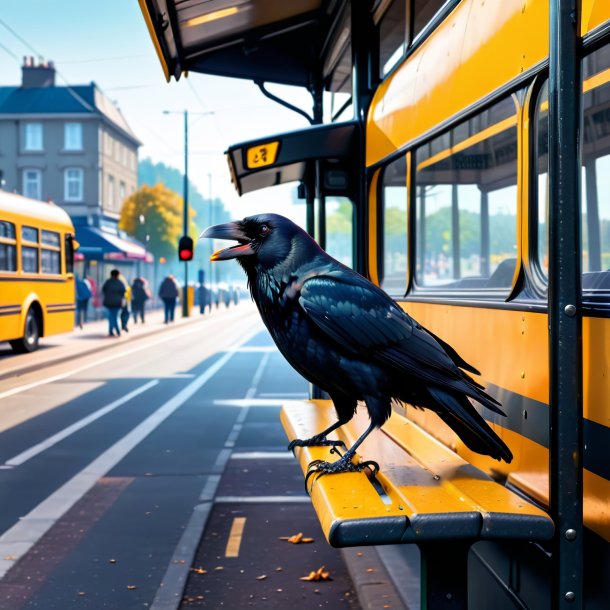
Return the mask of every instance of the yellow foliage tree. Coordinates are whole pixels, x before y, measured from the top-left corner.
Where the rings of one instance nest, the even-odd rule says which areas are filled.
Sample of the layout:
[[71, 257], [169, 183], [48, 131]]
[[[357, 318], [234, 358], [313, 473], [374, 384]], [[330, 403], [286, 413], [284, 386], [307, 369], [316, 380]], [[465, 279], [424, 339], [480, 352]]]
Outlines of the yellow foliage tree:
[[[125, 199], [121, 212], [119, 228], [143, 243], [147, 244], [147, 248], [156, 258], [163, 257], [170, 258], [176, 254], [178, 241], [182, 233], [183, 215], [183, 198], [160, 183], [154, 186], [145, 185]], [[191, 210], [190, 219], [192, 225], [193, 210]]]

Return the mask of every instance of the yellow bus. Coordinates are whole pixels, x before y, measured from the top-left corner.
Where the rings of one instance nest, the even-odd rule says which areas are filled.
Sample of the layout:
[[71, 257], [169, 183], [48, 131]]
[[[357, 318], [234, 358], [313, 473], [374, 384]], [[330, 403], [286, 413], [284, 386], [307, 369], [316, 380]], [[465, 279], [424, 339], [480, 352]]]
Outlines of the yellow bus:
[[9, 341], [14, 351], [20, 353], [31, 352], [37, 349], [40, 337], [70, 331], [74, 326], [75, 292], [73, 268], [74, 250], [74, 227], [67, 213], [55, 204], [37, 201], [15, 194], [0, 191], [0, 341]]
[[[509, 465], [472, 453], [434, 413], [401, 406], [395, 410], [503, 484], [549, 511], [557, 531], [551, 544], [486, 541], [474, 545], [469, 560], [470, 609], [576, 608], [594, 610], [610, 607], [610, 373], [610, 4], [609, 0], [399, 0], [293, 2], [290, 22], [278, 7], [274, 24], [256, 22], [264, 12], [243, 12], [235, 1], [235, 15], [211, 26], [178, 1], [140, 0], [167, 78], [196, 71], [308, 86], [314, 101], [313, 122], [322, 122], [321, 111], [328, 93], [345, 101], [329, 119], [352, 119], [357, 128], [345, 151], [328, 156], [333, 135], [326, 124], [318, 155], [289, 134], [275, 135], [229, 149], [232, 177], [240, 193], [299, 178], [304, 184], [308, 208], [308, 229], [323, 245], [324, 197], [345, 167], [344, 183], [354, 206], [355, 268], [386, 290], [398, 304], [480, 370], [486, 390], [501, 402], [507, 418], [482, 413], [515, 454]], [[290, 53], [291, 63], [269, 62], [269, 57], [287, 57], [297, 39], [308, 54], [302, 62]], [[272, 143], [277, 153], [263, 163], [247, 156]], [[166, 4], [179, 14], [175, 20], [165, 18]], [[252, 40], [248, 54], [234, 41]], [[308, 129], [310, 140], [322, 128]]]

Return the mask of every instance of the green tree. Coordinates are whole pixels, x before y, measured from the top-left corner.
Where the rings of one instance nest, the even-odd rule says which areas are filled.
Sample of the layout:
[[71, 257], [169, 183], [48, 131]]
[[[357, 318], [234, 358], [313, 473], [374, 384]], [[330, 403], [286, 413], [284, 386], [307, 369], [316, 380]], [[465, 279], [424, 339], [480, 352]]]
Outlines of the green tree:
[[[161, 184], [153, 186], [143, 186], [124, 201], [119, 222], [119, 228], [143, 243], [147, 243], [147, 248], [158, 259], [162, 257], [170, 258], [176, 256], [178, 240], [182, 233], [183, 219], [183, 199], [178, 194]], [[191, 233], [192, 237], [196, 231], [191, 218]]]

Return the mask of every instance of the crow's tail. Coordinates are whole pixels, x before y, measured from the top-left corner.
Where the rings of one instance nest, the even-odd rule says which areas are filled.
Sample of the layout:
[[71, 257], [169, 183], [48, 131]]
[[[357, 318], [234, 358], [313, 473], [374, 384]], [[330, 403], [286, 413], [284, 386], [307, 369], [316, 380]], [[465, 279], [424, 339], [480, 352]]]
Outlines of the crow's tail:
[[498, 460], [502, 459], [508, 463], [512, 461], [513, 455], [508, 447], [489, 426], [465, 396], [454, 396], [439, 388], [429, 387], [427, 388], [437, 405], [436, 411], [443, 421], [452, 428], [468, 448], [475, 452], [493, 457]]

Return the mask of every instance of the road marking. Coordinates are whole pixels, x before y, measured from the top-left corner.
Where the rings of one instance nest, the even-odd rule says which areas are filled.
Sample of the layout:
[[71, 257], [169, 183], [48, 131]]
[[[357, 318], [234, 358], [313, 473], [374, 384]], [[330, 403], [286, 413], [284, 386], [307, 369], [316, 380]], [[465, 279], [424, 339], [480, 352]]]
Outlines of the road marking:
[[[222, 357], [209, 367], [197, 378], [138, 425], [43, 501], [14, 525], [0, 536], [0, 579], [15, 564], [15, 560], [26, 554], [56, 522], [63, 515], [102, 477], [121, 460], [175, 411], [211, 379], [232, 357], [236, 352], [237, 346], [246, 341], [259, 330], [253, 331], [224, 353]], [[9, 556], [11, 559], [1, 559]]]
[[245, 398], [243, 399], [218, 399], [214, 400], [214, 405], [221, 406], [253, 407], [275, 407], [282, 406], [287, 400], [275, 399], [263, 399]]
[[231, 455], [231, 459], [252, 460], [285, 459], [294, 460], [294, 455], [288, 451], [283, 452], [277, 451], [253, 451], [251, 452], [236, 452]]
[[5, 465], [12, 467], [19, 466], [83, 428], [98, 419], [134, 398], [136, 396], [144, 392], [158, 384], [159, 380], [152, 380], [119, 399], [85, 417], [19, 454], [5, 462]]
[[229, 535], [225, 551], [225, 557], [230, 558], [236, 558], [238, 557], [246, 521], [246, 517], [235, 517], [232, 524]]
[[251, 352], [279, 352], [275, 346], [243, 346], [238, 349], [238, 353]]
[[292, 496], [280, 495], [278, 496], [217, 496], [214, 501], [216, 503], [247, 503], [284, 503], [288, 504], [293, 503], [309, 503], [311, 500], [308, 495], [298, 496]]
[[278, 397], [286, 399], [300, 399], [304, 400], [308, 399], [308, 392], [300, 392], [288, 393], [284, 392], [282, 393], [260, 393], [259, 396], [261, 398], [278, 398]]

